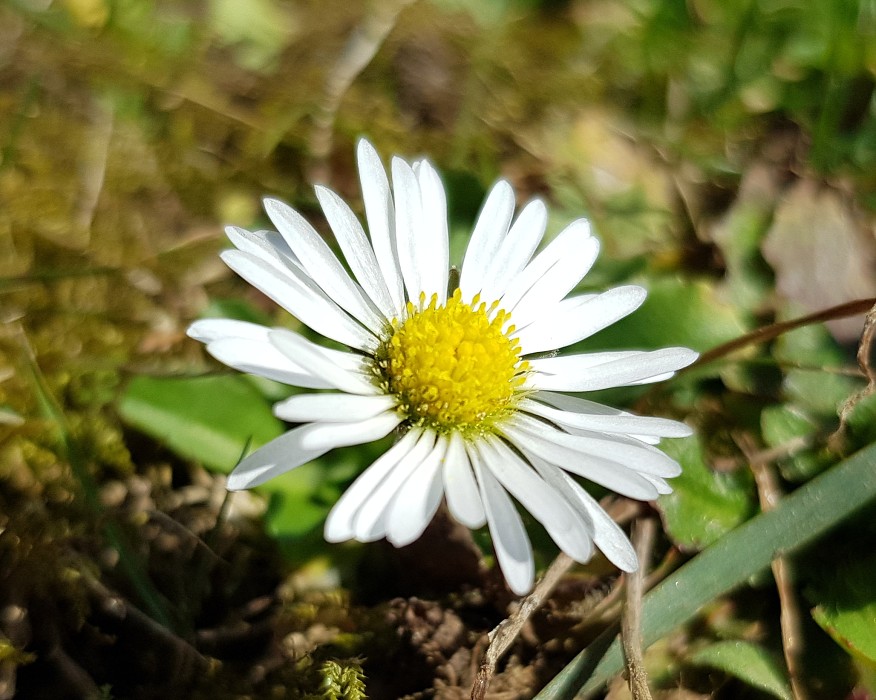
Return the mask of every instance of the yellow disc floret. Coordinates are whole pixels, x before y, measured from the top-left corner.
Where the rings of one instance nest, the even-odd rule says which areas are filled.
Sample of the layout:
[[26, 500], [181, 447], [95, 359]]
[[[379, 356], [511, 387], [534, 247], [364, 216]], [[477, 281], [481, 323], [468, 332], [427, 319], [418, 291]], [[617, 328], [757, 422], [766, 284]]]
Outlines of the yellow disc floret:
[[518, 341], [510, 337], [514, 330], [509, 314], [498, 308], [498, 301], [489, 307], [476, 296], [471, 304], [463, 303], [458, 288], [444, 306], [438, 306], [437, 295], [433, 295], [427, 307], [425, 295], [421, 294], [418, 305], [408, 302], [406, 318], [393, 321], [387, 338], [377, 351], [375, 368], [382, 387], [399, 398], [399, 409], [411, 424], [427, 426], [442, 432], [456, 430], [467, 434], [489, 432], [497, 420], [511, 412], [529, 368], [528, 362], [521, 361]]

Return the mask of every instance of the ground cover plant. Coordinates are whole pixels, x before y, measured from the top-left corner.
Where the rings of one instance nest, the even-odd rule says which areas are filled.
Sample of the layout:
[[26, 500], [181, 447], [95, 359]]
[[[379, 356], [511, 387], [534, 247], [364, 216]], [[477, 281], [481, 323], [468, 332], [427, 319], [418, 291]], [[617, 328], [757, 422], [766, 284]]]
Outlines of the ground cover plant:
[[[454, 2], [450, 0], [356, 3], [300, 1], [5, 0], [0, 9], [0, 698], [574, 698], [870, 698], [876, 691], [875, 402], [872, 341], [876, 282], [876, 120], [874, 98], [876, 13], [864, 0]], [[580, 216], [591, 222], [601, 253], [575, 294], [637, 285], [649, 293], [639, 310], [572, 346], [571, 353], [691, 347], [700, 359], [661, 382], [587, 392], [585, 398], [643, 415], [682, 421], [693, 433], [658, 445], [683, 468], [657, 500], [630, 500], [584, 480], [587, 490], [630, 536], [642, 566], [626, 574], [600, 553], [581, 565], [561, 552], [537, 519], [519, 509], [532, 544], [536, 579], [532, 593], [521, 598], [509, 589], [488, 528], [463, 528], [443, 505], [419, 539], [398, 549], [385, 541], [326, 543], [325, 518], [359, 474], [392, 446], [394, 438], [337, 449], [251, 489], [228, 495], [226, 477], [248, 455], [290, 429], [271, 408], [299, 394], [286, 384], [229, 370], [185, 333], [199, 319], [225, 318], [319, 336], [222, 265], [226, 223], [254, 231], [273, 227], [261, 205], [265, 195], [284, 200], [338, 250], [313, 184], [324, 184], [365, 215], [355, 152], [364, 136], [382, 157], [430, 158], [447, 194], [450, 261], [460, 264], [482, 203], [496, 179], [509, 181], [519, 210], [534, 197], [548, 205], [547, 243]]]

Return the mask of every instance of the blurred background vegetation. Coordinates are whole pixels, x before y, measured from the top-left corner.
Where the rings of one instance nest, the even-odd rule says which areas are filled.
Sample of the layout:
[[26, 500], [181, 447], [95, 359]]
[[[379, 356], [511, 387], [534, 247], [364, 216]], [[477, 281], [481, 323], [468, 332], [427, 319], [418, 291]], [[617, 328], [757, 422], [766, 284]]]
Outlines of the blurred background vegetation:
[[[221, 224], [263, 228], [262, 195], [283, 197], [327, 233], [311, 184], [324, 181], [362, 211], [354, 163], [354, 141], [365, 134], [383, 155], [430, 156], [445, 178], [457, 262], [485, 191], [501, 175], [513, 184], [521, 202], [538, 195], [550, 203], [552, 232], [581, 215], [592, 219], [604, 250], [586, 288], [635, 281], [652, 292], [643, 310], [580, 346], [649, 348], [682, 343], [704, 352], [756, 328], [876, 295], [876, 2], [869, 0], [377, 0], [359, 3], [336, 0], [1, 0], [0, 5], [0, 662], [0, 698], [140, 698], [468, 697], [486, 633], [508, 614], [510, 599], [493, 573], [484, 532], [439, 556], [427, 549], [324, 544], [320, 525], [335, 499], [382, 446], [341, 450], [250, 493], [226, 499], [223, 476], [243, 453], [284, 431], [269, 407], [289, 389], [224, 371], [184, 334], [193, 318], [220, 315], [294, 327], [296, 322], [223, 268]], [[665, 446], [686, 467], [673, 495], [650, 507], [605, 501], [622, 518], [659, 517], [663, 527], [652, 557], [662, 576], [757, 513], [762, 502], [799, 488], [876, 438], [876, 406], [867, 393], [868, 342], [856, 361], [866, 302], [855, 317], [813, 324], [725, 355], [652, 390], [605, 392], [603, 399], [638, 410], [686, 419], [698, 435]], [[645, 658], [654, 690], [663, 698], [873, 698], [876, 690], [876, 541], [871, 505], [792, 558], [783, 596], [766, 570], [652, 646]], [[499, 668], [488, 697], [530, 698], [617, 615], [618, 574], [599, 558], [569, 574]], [[789, 614], [800, 632], [789, 675], [780, 619]], [[630, 695], [619, 676], [604, 692], [616, 700]], [[534, 527], [540, 563], [556, 554]]]

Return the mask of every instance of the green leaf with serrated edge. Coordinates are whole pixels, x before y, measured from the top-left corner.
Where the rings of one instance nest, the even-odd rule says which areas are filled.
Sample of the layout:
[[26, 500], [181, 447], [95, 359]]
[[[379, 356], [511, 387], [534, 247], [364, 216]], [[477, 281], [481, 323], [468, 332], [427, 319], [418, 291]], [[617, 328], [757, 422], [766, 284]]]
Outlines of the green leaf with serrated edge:
[[707, 666], [718, 669], [743, 681], [753, 687], [764, 691], [781, 700], [793, 700], [791, 689], [785, 672], [781, 664], [771, 652], [759, 645], [749, 642], [727, 640], [710, 645], [694, 653], [689, 660], [694, 665]]
[[[642, 638], [645, 647], [693, 618], [705, 604], [731, 591], [768, 566], [776, 555], [792, 553], [826, 532], [876, 497], [876, 444], [858, 452], [789, 495], [773, 510], [759, 515], [726, 535], [669, 576], [643, 598]], [[583, 651], [536, 696], [536, 700], [565, 700], [580, 694], [589, 697], [623, 669], [623, 656], [617, 637], [617, 626], [612, 626]]]
[[137, 377], [127, 387], [118, 405], [119, 412], [126, 422], [163, 443], [183, 457], [199, 461], [209, 468], [221, 472], [229, 472], [235, 465], [247, 444], [252, 451], [283, 433], [283, 424], [273, 415], [269, 404], [246, 377], [234, 375], [191, 378], [167, 378]]
[[682, 465], [682, 474], [672, 480], [673, 493], [661, 497], [657, 503], [669, 535], [675, 544], [682, 549], [689, 550], [701, 549], [715, 541], [751, 516], [755, 509], [751, 486], [751, 476], [747, 469], [729, 473], [719, 473], [712, 470], [705, 464], [701, 440], [695, 436], [689, 438], [663, 441], [660, 448]]
[[869, 553], [861, 557], [848, 560], [831, 569], [829, 576], [818, 576], [807, 590], [807, 598], [817, 604], [812, 613], [815, 620], [834, 640], [855, 657], [876, 664], [876, 555]]

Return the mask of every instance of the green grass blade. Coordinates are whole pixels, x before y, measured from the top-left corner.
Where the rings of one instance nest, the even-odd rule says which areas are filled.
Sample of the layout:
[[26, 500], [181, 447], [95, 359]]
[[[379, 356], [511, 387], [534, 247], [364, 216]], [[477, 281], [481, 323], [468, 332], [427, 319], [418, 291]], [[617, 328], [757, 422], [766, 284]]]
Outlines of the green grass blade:
[[[692, 618], [702, 606], [736, 587], [769, 565], [773, 558], [795, 551], [839, 523], [876, 496], [876, 445], [871, 445], [842, 462], [785, 498], [775, 510], [761, 514], [737, 528], [695, 557], [646, 595], [643, 602], [643, 643], [648, 646]], [[536, 700], [563, 700], [594, 692], [623, 669], [623, 660], [616, 627], [606, 631], [581, 653], [536, 696]]]

